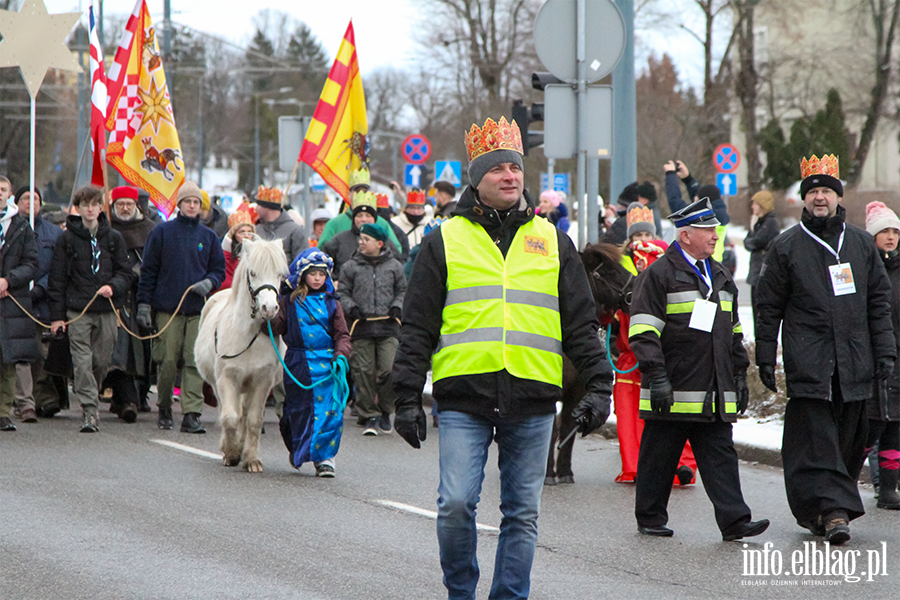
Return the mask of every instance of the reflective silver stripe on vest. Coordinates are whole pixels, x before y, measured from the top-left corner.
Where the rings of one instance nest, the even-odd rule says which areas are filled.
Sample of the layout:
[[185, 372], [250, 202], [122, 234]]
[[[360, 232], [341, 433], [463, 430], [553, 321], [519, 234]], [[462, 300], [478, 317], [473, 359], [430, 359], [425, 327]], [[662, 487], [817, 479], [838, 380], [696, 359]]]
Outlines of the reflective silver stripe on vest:
[[445, 306], [460, 303], [496, 299], [502, 299], [503, 295], [503, 285], [486, 285], [484, 286], [475, 286], [448, 290]]
[[[688, 403], [701, 403], [705, 402], [706, 396], [706, 392], [702, 391], [674, 391], [673, 393], [675, 402]], [[736, 393], [732, 391], [724, 392], [725, 403], [736, 403]], [[650, 400], [650, 389], [642, 388], [640, 392], [640, 399]]]
[[720, 302], [733, 302], [734, 298], [733, 294], [729, 292], [725, 291], [720, 291], [719, 294], [719, 298]]
[[436, 351], [437, 352], [446, 347], [459, 344], [482, 342], [502, 342], [504, 331], [503, 327], [491, 327], [489, 328], [483, 328], [471, 329], [458, 333], [442, 335]]
[[521, 304], [545, 308], [559, 312], [558, 298], [553, 295], [539, 292], [520, 290], [507, 290], [506, 297], [506, 302]]
[[653, 327], [661, 334], [665, 326], [665, 321], [651, 315], [641, 313], [643, 314], [637, 314], [631, 317], [629, 327], [633, 327], [635, 325], [649, 325]]
[[547, 336], [519, 331], [508, 331], [506, 337], [506, 343], [509, 345], [514, 345], [527, 347], [562, 355], [562, 342]]
[[705, 296], [701, 295], [699, 291], [685, 291], [687, 292], [669, 293], [667, 295], [667, 304], [676, 304], [690, 302], [699, 299], [705, 298]]

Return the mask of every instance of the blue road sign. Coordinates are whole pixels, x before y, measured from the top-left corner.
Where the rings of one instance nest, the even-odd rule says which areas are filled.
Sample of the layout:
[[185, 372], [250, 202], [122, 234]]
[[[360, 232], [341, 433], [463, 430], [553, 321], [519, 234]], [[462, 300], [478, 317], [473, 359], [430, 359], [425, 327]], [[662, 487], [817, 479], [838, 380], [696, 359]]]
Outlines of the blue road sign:
[[421, 166], [417, 164], [405, 164], [405, 178], [404, 182], [405, 186], [418, 188], [421, 184], [421, 178], [423, 170]]
[[430, 157], [431, 151], [430, 141], [423, 134], [414, 134], [407, 137], [401, 145], [402, 153], [404, 157], [409, 163], [418, 164], [423, 164]]
[[435, 161], [435, 181], [446, 181], [458, 188], [462, 186], [461, 173], [461, 161]]
[[736, 175], [729, 173], [718, 173], [716, 176], [716, 184], [723, 196], [734, 196], [737, 192], [737, 184]]
[[[554, 173], [553, 190], [565, 193], [566, 195], [570, 195], [569, 180], [569, 173]], [[541, 190], [544, 191], [550, 189], [549, 180], [549, 173], [541, 173]]]
[[311, 178], [311, 190], [318, 192], [324, 192], [326, 188], [326, 184], [323, 178], [319, 174], [314, 172]]

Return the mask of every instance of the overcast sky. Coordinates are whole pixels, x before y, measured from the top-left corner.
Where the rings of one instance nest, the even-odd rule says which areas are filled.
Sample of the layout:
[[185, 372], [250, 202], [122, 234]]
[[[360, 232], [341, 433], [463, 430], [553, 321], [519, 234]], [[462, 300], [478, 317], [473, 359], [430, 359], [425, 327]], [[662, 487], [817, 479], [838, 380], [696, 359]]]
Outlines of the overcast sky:
[[[403, 69], [414, 63], [415, 46], [413, 33], [423, 9], [421, 0], [265, 0], [258, 2], [243, 0], [171, 0], [172, 20], [196, 29], [217, 35], [241, 46], [249, 44], [254, 32], [253, 18], [264, 8], [286, 13], [306, 23], [324, 46], [331, 61], [336, 53], [347, 25], [352, 17], [356, 37], [360, 67], [364, 75], [373, 68], [389, 66]], [[681, 76], [695, 85], [702, 84], [703, 70], [701, 45], [677, 26], [673, 19], [663, 31], [638, 32], [639, 39], [635, 69], [640, 70], [646, 63], [646, 54], [654, 48], [658, 55], [666, 51], [672, 56]], [[86, 11], [90, 0], [44, 0], [50, 13]], [[134, 6], [134, 0], [105, 0], [104, 9], [106, 14], [129, 14]], [[697, 31], [703, 30], [699, 10], [690, 10], [690, 3], [678, 18]], [[154, 24], [162, 21], [164, 0], [147, 0]], [[120, 33], [107, 30], [105, 35], [117, 40]], [[682, 0], [671, 0], [673, 7]]]

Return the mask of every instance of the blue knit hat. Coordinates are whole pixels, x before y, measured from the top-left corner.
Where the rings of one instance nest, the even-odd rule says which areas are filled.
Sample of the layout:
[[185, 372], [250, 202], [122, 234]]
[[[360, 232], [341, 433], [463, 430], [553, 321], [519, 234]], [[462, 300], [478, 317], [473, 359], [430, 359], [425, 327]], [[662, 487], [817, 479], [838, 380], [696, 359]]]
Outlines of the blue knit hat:
[[289, 273], [286, 282], [291, 289], [297, 289], [302, 281], [303, 276], [310, 268], [320, 268], [325, 270], [326, 274], [326, 288], [328, 292], [334, 292], [334, 287], [332, 279], [333, 262], [332, 258], [317, 248], [308, 248], [300, 253], [291, 263]]

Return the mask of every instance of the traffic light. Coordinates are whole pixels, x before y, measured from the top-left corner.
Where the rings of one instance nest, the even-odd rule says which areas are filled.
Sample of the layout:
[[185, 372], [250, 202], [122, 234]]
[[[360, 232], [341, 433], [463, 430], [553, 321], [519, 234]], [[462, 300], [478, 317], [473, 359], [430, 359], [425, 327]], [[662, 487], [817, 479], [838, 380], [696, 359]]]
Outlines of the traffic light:
[[517, 124], [522, 135], [524, 155], [528, 155], [529, 149], [543, 144], [543, 132], [528, 131], [530, 123], [538, 121], [543, 121], [543, 104], [533, 104], [531, 108], [524, 105], [522, 99], [518, 99], [513, 101], [512, 114], [513, 119]]
[[[522, 100], [515, 100], [512, 110], [513, 119], [517, 123], [522, 134], [524, 153], [527, 157], [529, 149], [544, 144], [544, 132], [533, 132], [528, 130], [531, 123], [544, 121], [544, 103], [533, 103], [530, 108], [524, 105]], [[547, 84], [561, 84], [565, 82], [548, 72], [537, 72], [532, 74], [532, 88], [543, 92]]]

